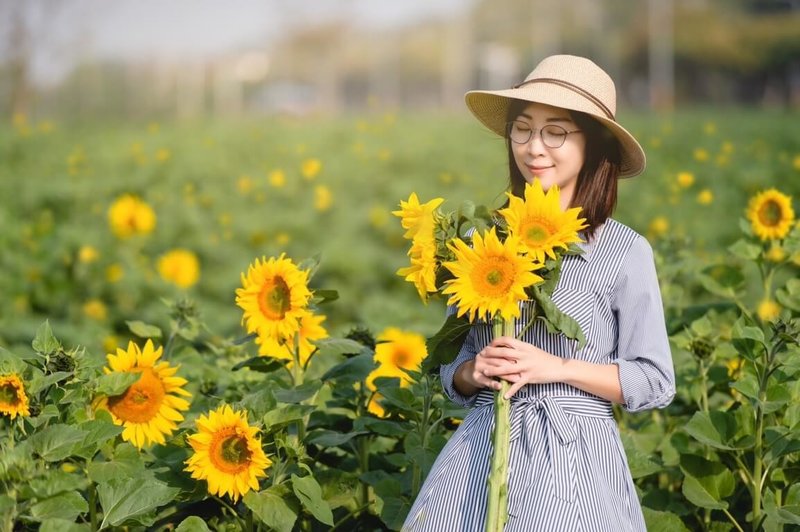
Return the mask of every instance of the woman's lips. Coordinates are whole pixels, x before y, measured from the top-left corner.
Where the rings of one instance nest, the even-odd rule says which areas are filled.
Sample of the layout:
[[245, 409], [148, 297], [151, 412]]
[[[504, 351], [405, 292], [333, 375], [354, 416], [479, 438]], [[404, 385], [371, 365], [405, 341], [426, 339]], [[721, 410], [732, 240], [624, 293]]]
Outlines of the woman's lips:
[[527, 166], [531, 173], [535, 175], [540, 175], [548, 170], [552, 168], [552, 166]]

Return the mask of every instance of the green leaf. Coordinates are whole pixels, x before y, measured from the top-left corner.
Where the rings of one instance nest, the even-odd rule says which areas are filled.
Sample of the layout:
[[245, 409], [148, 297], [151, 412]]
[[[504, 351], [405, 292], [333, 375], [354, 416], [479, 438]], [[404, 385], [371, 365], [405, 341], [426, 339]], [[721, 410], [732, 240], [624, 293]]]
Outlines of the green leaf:
[[353, 429], [356, 431], [365, 431], [385, 436], [396, 437], [401, 437], [406, 435], [408, 431], [408, 427], [405, 423], [401, 423], [394, 421], [382, 419], [377, 419], [370, 417], [361, 417], [353, 420]]
[[210, 530], [206, 524], [204, 520], [197, 516], [190, 516], [182, 521], [175, 529], [175, 532], [210, 532]]
[[259, 492], [250, 491], [243, 496], [244, 503], [262, 523], [279, 532], [291, 532], [297, 519], [298, 513], [297, 503], [291, 504], [287, 501], [288, 491], [283, 485], [276, 485]]
[[314, 396], [324, 384], [319, 380], [314, 380], [312, 381], [303, 383], [302, 385], [287, 389], [282, 389], [278, 388], [273, 390], [273, 395], [277, 401], [285, 403], [300, 403]]
[[74, 521], [60, 518], [53, 518], [42, 521], [39, 532], [90, 532], [91, 528], [89, 523], [75, 523]]
[[41, 354], [46, 355], [55, 353], [62, 347], [60, 342], [55, 337], [50, 326], [49, 321], [45, 321], [37, 330], [34, 340], [32, 342], [32, 346], [35, 351]]
[[86, 435], [81, 445], [75, 448], [74, 454], [89, 459], [93, 457], [101, 446], [124, 431], [124, 426], [114, 424], [109, 413], [103, 410], [98, 410], [95, 419], [82, 423], [79, 427], [84, 431]]
[[34, 395], [51, 385], [66, 379], [72, 375], [72, 372], [59, 371], [48, 375], [38, 375], [31, 379], [30, 385], [26, 388], [29, 395]]
[[316, 519], [325, 524], [333, 526], [333, 516], [329, 505], [322, 497], [321, 488], [315, 479], [311, 476], [300, 477], [292, 473], [291, 478], [293, 490], [295, 494], [301, 502], [304, 507], [309, 510]]
[[340, 446], [354, 438], [369, 433], [365, 431], [356, 431], [348, 433], [343, 433], [327, 430], [321, 430], [323, 431], [315, 432], [311, 437], [307, 438], [309, 442], [323, 447], [333, 447]]
[[700, 318], [696, 320], [691, 323], [690, 328], [696, 335], [703, 337], [707, 337], [712, 335], [713, 331], [713, 326], [710, 320], [706, 314]]
[[741, 239], [736, 241], [733, 245], [729, 246], [728, 250], [734, 255], [743, 259], [750, 261], [754, 261], [759, 258], [762, 252], [762, 247], [751, 243], [743, 239]]
[[423, 362], [422, 367], [423, 373], [428, 372], [440, 365], [447, 364], [456, 358], [472, 326], [466, 316], [457, 317], [455, 313], [448, 316], [439, 330], [431, 337], [426, 340], [428, 355]]
[[162, 338], [162, 332], [159, 327], [137, 320], [125, 321], [130, 331], [137, 336], [144, 339], [153, 338]]
[[78, 491], [69, 491], [40, 501], [33, 505], [30, 510], [33, 517], [37, 520], [41, 521], [50, 518], [60, 518], [73, 521], [81, 514], [89, 511], [88, 504]]
[[796, 311], [800, 311], [800, 279], [793, 278], [793, 279], [788, 280], [784, 288], [778, 289], [776, 292], [776, 299], [781, 305]]
[[680, 464], [681, 469], [687, 477], [691, 477], [695, 480], [710, 494], [718, 501], [719, 501], [733, 494], [736, 484], [733, 474], [729, 469], [719, 462], [709, 460], [701, 456], [690, 454], [681, 455]]
[[119, 525], [127, 520], [136, 518], [172, 501], [180, 490], [169, 486], [157, 480], [150, 478], [129, 478], [127, 479], [116, 479], [103, 483], [98, 484], [97, 491], [104, 514], [100, 528]]
[[747, 373], [743, 375], [736, 381], [731, 384], [731, 388], [735, 389], [747, 397], [756, 401], [758, 400], [759, 394], [759, 383], [754, 375]]
[[141, 476], [145, 473], [145, 465], [139, 454], [138, 450], [129, 443], [121, 443], [115, 448], [113, 457], [105, 462], [95, 461], [89, 462], [87, 469], [88, 477], [94, 482], [99, 484], [108, 482], [115, 479], [126, 478], [130, 478]]
[[47, 427], [41, 431], [36, 433], [30, 437], [30, 442], [34, 452], [47, 461], [52, 462], [63, 460], [72, 454], [72, 450], [78, 443], [83, 441], [86, 435], [84, 431], [74, 426], [62, 424], [55, 424]]
[[267, 356], [256, 356], [239, 363], [238, 363], [232, 367], [232, 371], [238, 371], [245, 368], [262, 373], [270, 373], [280, 369], [284, 364], [277, 359]]
[[689, 532], [689, 529], [685, 526], [683, 522], [677, 515], [670, 512], [658, 511], [643, 506], [642, 509], [644, 515], [647, 532]]
[[293, 422], [301, 420], [308, 414], [316, 409], [316, 406], [310, 405], [299, 405], [294, 404], [277, 408], [267, 412], [262, 419], [266, 432], [271, 432], [278, 428]]
[[356, 354], [360, 353], [365, 349], [363, 345], [356, 341], [345, 338], [326, 338], [314, 342], [319, 350], [317, 355], [327, 359], [341, 355]]
[[553, 302], [550, 295], [539, 286], [535, 286], [533, 292], [534, 298], [538, 304], [544, 315], [543, 318], [549, 332], [554, 333], [562, 333], [568, 338], [577, 341], [577, 350], [582, 349], [586, 345], [586, 340], [582, 330], [577, 321], [567, 314], [561, 311]]
[[696, 412], [686, 425], [684, 430], [697, 440], [702, 443], [718, 449], [729, 450], [733, 450], [737, 448], [728, 443], [733, 441], [736, 435], [736, 420], [732, 415], [725, 412], [713, 411], [709, 413]]
[[789, 388], [784, 384], [771, 383], [767, 389], [766, 400], [763, 404], [764, 413], [768, 414], [782, 410], [793, 400], [792, 394]]
[[313, 302], [318, 305], [334, 301], [339, 299], [339, 294], [337, 290], [329, 289], [315, 289], [313, 292]]
[[114, 372], [112, 373], [99, 376], [95, 381], [95, 393], [100, 395], [109, 396], [115, 396], [120, 395], [126, 391], [129, 387], [140, 379], [142, 373], [128, 372]]
[[715, 509], [723, 510], [728, 508], [728, 503], [719, 499], [718, 495], [712, 493], [697, 479], [691, 476], [687, 475], [684, 479], [682, 488], [682, 492], [691, 503], [702, 508]]
[[723, 264], [718, 264], [706, 268], [698, 275], [698, 279], [706, 290], [713, 294], [729, 298], [734, 297], [739, 289], [743, 287], [745, 280], [740, 268], [731, 265]]
[[375, 367], [374, 356], [371, 352], [361, 354], [348, 358], [343, 362], [329, 369], [320, 379], [325, 382], [337, 379], [353, 382], [362, 382]]
[[767, 513], [775, 519], [778, 523], [800, 525], [800, 505], [788, 505], [767, 511]]

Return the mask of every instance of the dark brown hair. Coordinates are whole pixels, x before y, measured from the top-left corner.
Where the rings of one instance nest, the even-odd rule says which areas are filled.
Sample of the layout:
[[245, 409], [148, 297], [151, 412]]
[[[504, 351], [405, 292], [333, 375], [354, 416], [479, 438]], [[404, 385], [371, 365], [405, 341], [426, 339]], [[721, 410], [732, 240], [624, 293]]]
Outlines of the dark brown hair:
[[[579, 172], [574, 194], [569, 207], [582, 207], [581, 217], [585, 218], [588, 226], [585, 230], [587, 237], [591, 238], [596, 230], [613, 213], [617, 199], [617, 181], [620, 169], [620, 146], [618, 141], [606, 127], [589, 115], [581, 112], [568, 110], [572, 119], [583, 133], [586, 140], [583, 166]], [[526, 181], [515, 162], [510, 138], [506, 137], [509, 169], [509, 188], [511, 193], [519, 197], [523, 197]], [[507, 122], [516, 119], [531, 102], [513, 99], [508, 108]]]

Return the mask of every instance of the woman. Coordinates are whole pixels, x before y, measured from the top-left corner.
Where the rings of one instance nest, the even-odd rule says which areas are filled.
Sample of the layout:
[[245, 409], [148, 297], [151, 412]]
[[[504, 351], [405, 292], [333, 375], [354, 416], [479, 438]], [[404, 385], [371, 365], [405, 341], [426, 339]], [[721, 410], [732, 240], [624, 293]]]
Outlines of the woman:
[[[562, 208], [580, 206], [589, 226], [584, 233], [583, 254], [565, 257], [553, 302], [580, 324], [588, 343], [581, 349], [563, 335], [549, 333], [539, 322], [519, 340], [505, 336], [492, 340], [490, 325], [474, 324], [456, 360], [440, 369], [445, 393], [456, 403], [473, 408], [437, 458], [402, 529], [417, 531], [480, 531], [484, 528], [493, 418], [492, 395], [502, 379], [510, 382], [511, 426], [507, 531], [645, 531], [644, 520], [610, 404], [619, 402], [628, 412], [667, 406], [674, 395], [674, 374], [651, 247], [640, 234], [610, 218], [617, 199], [617, 178], [639, 175], [645, 168], [645, 154], [636, 139], [615, 121], [616, 97], [613, 80], [589, 59], [558, 54], [544, 59], [522, 83], [509, 90], [468, 92], [465, 100], [472, 113], [491, 130], [507, 139], [511, 191], [521, 197], [525, 184], [539, 180], [545, 190], [556, 184], [561, 190]], [[524, 304], [520, 323], [527, 322], [530, 309]]]

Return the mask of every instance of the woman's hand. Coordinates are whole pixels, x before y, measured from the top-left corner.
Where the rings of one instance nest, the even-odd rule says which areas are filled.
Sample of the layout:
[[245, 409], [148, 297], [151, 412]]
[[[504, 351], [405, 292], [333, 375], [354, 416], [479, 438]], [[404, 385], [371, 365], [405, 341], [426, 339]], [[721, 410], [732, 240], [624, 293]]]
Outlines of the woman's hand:
[[[504, 397], [510, 398], [527, 383], [537, 384], [564, 381], [564, 365], [568, 360], [550, 354], [531, 344], [506, 336], [495, 339], [481, 351], [477, 355], [475, 359], [475, 373], [480, 373], [482, 378], [491, 380], [496, 377], [508, 381], [512, 385]], [[500, 384], [492, 380], [491, 388], [500, 389]]]

